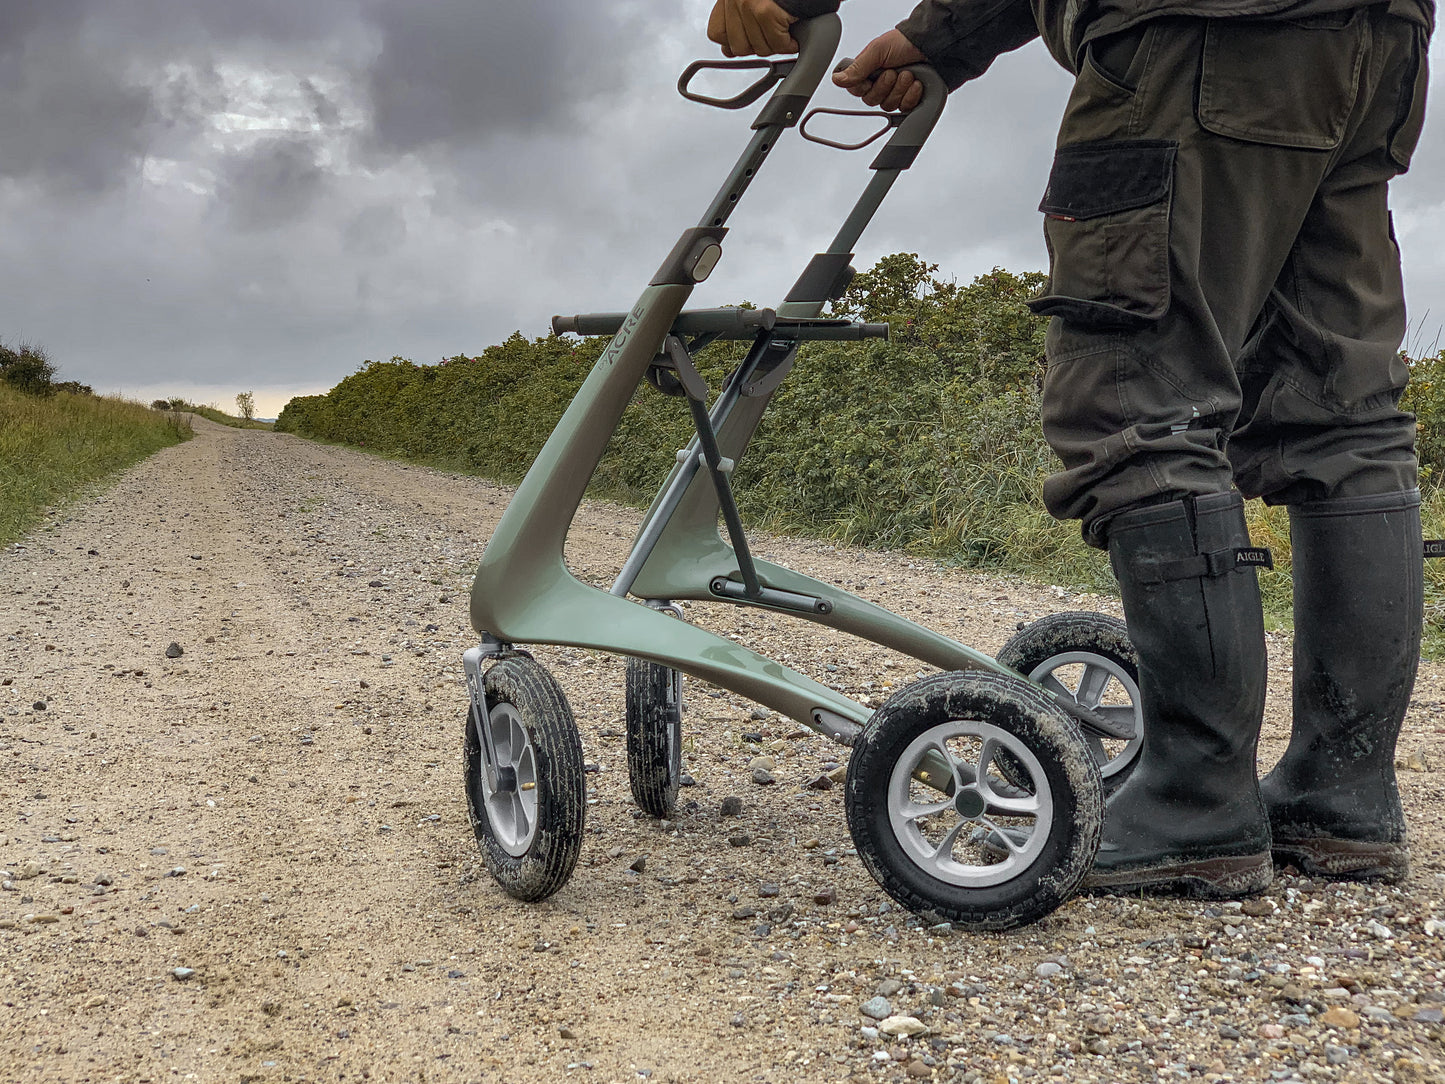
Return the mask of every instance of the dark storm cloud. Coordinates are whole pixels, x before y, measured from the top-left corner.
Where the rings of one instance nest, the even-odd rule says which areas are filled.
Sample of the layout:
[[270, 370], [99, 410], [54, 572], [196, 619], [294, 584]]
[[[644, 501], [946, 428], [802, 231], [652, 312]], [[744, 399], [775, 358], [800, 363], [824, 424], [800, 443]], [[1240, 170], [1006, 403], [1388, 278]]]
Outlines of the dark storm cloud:
[[373, 20], [381, 35], [381, 51], [368, 75], [375, 142], [382, 149], [409, 151], [434, 143], [469, 143], [495, 131], [524, 131], [566, 122], [578, 99], [616, 82], [619, 57], [626, 54], [627, 37], [636, 35], [635, 19], [626, 15], [630, 5], [582, 0], [535, 2], [480, 3], [475, 0], [435, 0], [425, 5], [394, 0], [376, 7]]
[[[204, 75], [220, 59], [237, 50], [266, 51], [270, 42], [289, 48], [335, 33], [340, 5], [319, 0], [298, 4], [285, 0], [248, 0], [244, 3], [187, 3], [153, 0], [114, 5], [103, 0], [5, 0], [0, 5], [0, 175], [43, 187], [47, 195], [88, 197], [130, 183], [158, 142], [173, 142], [176, 128], [228, 106], [216, 83], [204, 87]], [[323, 116], [329, 103], [313, 86], [317, 116]]]
[[[408, 356], [423, 361], [481, 350], [515, 330], [542, 335], [552, 312], [628, 307], [683, 228], [694, 223], [749, 135], [749, 117], [681, 102], [672, 85], [688, 60], [715, 54], [701, 31], [711, 0], [0, 0], [0, 301], [0, 339], [30, 338], [47, 346], [67, 376], [104, 388], [177, 379], [330, 386], [368, 357]], [[1037, 45], [1001, 59], [987, 77], [958, 93], [918, 166], [906, 175], [859, 246], [858, 267], [891, 251], [916, 251], [964, 281], [996, 264], [1023, 271], [1045, 262], [1036, 211], [1068, 82]], [[694, 302], [776, 301], [869, 179], [868, 160], [806, 145], [791, 134], [733, 219], [726, 260]], [[1440, 143], [1427, 135], [1416, 168], [1398, 190], [1397, 213], [1416, 294], [1445, 296], [1438, 232]], [[906, 12], [911, 0], [847, 0], [842, 53], [851, 53]], [[823, 88], [818, 105], [852, 104], [839, 90]]]
[[146, 151], [157, 118], [150, 93], [144, 88], [122, 85], [102, 72], [79, 65], [68, 71], [38, 68], [17, 87], [10, 78], [0, 82], [0, 175], [23, 181], [43, 181], [56, 193], [92, 195], [133, 178]]
[[72, 0], [50, 3], [19, 0], [0, 5], [0, 175], [19, 181], [42, 181], [56, 194], [95, 194], [134, 175], [146, 148], [148, 129], [156, 119], [148, 91], [115, 77], [103, 50], [84, 33], [85, 4]]
[[234, 224], [242, 230], [274, 228], [300, 218], [308, 213], [326, 185], [326, 172], [318, 165], [318, 149], [305, 137], [281, 136], [266, 139], [241, 152], [229, 156], [221, 166], [217, 194]]

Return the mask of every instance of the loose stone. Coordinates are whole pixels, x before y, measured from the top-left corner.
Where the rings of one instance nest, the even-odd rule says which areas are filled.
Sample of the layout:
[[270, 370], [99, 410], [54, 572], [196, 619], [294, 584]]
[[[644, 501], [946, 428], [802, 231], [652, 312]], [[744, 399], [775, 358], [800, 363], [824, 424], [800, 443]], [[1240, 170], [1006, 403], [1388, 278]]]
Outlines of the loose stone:
[[927, 1030], [926, 1024], [914, 1017], [903, 1015], [894, 1015], [882, 1020], [879, 1025], [880, 1032], [891, 1037], [904, 1037], [917, 1035]]
[[1341, 1007], [1332, 1007], [1320, 1015], [1319, 1022], [1325, 1026], [1352, 1030], [1360, 1027], [1361, 1021], [1359, 1015], [1348, 1009]]
[[860, 1006], [860, 1014], [878, 1020], [886, 1019], [892, 1015], [892, 1007], [887, 998], [880, 995], [869, 999]]

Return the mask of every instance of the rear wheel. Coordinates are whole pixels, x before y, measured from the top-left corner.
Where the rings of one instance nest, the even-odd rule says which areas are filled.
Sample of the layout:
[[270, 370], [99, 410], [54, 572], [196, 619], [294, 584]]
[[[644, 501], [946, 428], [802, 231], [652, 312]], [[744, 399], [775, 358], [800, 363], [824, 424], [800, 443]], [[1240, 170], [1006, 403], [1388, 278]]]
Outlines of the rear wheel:
[[626, 670], [626, 738], [629, 778], [632, 794], [639, 807], [656, 817], [665, 817], [674, 812], [682, 773], [681, 753], [682, 676], [680, 672], [648, 661], [628, 658]]
[[[474, 709], [469, 712], [464, 742], [465, 784], [469, 815], [480, 852], [491, 874], [508, 894], [525, 901], [543, 900], [567, 883], [579, 857], [585, 822], [585, 780], [580, 737], [570, 708], [558, 684], [540, 664], [525, 656], [513, 656], [494, 665], [483, 677], [488, 716], [484, 725]], [[490, 763], [481, 726], [487, 725], [495, 761]]]
[[996, 660], [1059, 696], [1063, 696], [1128, 729], [1131, 736], [1123, 739], [1102, 735], [1080, 722], [1080, 729], [1100, 769], [1107, 794], [1117, 790], [1136, 766], [1143, 742], [1142, 704], [1138, 686], [1138, 658], [1124, 621], [1101, 613], [1072, 612], [1049, 615], [1027, 626], [1006, 643]]

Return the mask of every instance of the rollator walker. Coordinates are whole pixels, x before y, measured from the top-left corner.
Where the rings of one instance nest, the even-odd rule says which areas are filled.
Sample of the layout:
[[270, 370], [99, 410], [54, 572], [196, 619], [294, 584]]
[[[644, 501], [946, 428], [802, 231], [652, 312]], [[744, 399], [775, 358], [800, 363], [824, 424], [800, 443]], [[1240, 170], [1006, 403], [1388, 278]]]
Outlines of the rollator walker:
[[[697, 225], [684, 231], [630, 312], [554, 317], [553, 332], [612, 337], [528, 472], [486, 546], [471, 592], [470, 617], [482, 643], [463, 654], [470, 701], [465, 737], [465, 786], [472, 826], [487, 867], [506, 892], [522, 900], [542, 900], [566, 885], [581, 852], [587, 802], [581, 739], [565, 695], [548, 671], [518, 644], [563, 645], [625, 655], [628, 780], [639, 807], [660, 818], [674, 810], [682, 771], [682, 674], [740, 694], [851, 748], [844, 793], [846, 816], [859, 858], [894, 899], [929, 919], [978, 930], [1011, 928], [1043, 917], [1075, 892], [1097, 851], [1105, 791], [1131, 769], [1141, 741], [1135, 660], [1121, 621], [1094, 614], [1056, 614], [1025, 629], [995, 659], [828, 584], [752, 556], [734, 500], [731, 477], [773, 396], [809, 342], [886, 339], [889, 326], [822, 316], [849, 284], [854, 246], [897, 178], [911, 166], [944, 107], [947, 89], [931, 67], [910, 68], [926, 89], [922, 104], [909, 114], [807, 108], [834, 58], [842, 30], [838, 15], [795, 23], [799, 55], [780, 60], [694, 62], [678, 81], [684, 98], [736, 110], [768, 97], [751, 125], [751, 138]], [[684, 308], [690, 295], [719, 262], [730, 216], [780, 138], [793, 126], [812, 141], [852, 150], [884, 138], [869, 181], [828, 249], [814, 256], [777, 308]], [[592, 475], [627, 405], [643, 380], [686, 403], [697, 433], [670, 469], [609, 592], [583, 584], [564, 566], [564, 542]], [[942, 670], [899, 689], [877, 711], [746, 647], [686, 622], [679, 600], [752, 607], [802, 618], [896, 650]], [[708, 344], [728, 340], [748, 342], [746, 355], [713, 398], [693, 359]], [[842, 144], [808, 131], [817, 114], [871, 115], [882, 127], [862, 143]], [[700, 71], [757, 69], [757, 80], [731, 99], [706, 96], [691, 89]]]

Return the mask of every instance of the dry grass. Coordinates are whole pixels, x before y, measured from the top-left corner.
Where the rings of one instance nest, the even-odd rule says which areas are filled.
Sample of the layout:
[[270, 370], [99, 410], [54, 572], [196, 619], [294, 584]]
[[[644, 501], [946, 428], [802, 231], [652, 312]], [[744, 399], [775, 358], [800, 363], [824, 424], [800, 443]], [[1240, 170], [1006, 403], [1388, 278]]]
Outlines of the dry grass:
[[140, 404], [119, 399], [61, 392], [44, 398], [24, 394], [0, 383], [0, 545], [19, 538], [42, 517], [46, 510], [73, 500], [87, 485], [122, 469], [164, 447], [189, 438], [190, 426], [179, 415], [155, 411]]

